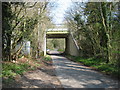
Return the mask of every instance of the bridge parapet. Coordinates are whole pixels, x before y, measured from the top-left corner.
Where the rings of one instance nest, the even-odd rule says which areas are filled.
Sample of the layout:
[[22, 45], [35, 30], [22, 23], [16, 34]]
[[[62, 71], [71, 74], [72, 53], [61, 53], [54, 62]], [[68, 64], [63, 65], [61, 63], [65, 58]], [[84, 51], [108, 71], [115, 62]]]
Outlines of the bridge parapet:
[[66, 28], [56, 28], [52, 29], [47, 29], [46, 32], [68, 32], [68, 29]]
[[59, 36], [63, 34], [63, 37], [65, 34], [65, 36], [69, 34], [67, 33], [69, 33], [67, 28], [56, 28], [52, 29], [47, 29], [46, 31], [47, 36], [48, 35], [52, 34], [50, 35], [54, 34], [53, 35], [57, 34], [57, 36]]

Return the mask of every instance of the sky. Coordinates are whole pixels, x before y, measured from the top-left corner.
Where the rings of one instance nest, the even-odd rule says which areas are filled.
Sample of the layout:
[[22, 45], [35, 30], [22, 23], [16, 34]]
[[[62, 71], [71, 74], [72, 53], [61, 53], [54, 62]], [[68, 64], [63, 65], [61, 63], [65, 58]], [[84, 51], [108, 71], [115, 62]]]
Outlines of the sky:
[[58, 0], [55, 2], [57, 5], [53, 10], [52, 8], [51, 14], [52, 12], [53, 22], [55, 24], [62, 24], [64, 20], [64, 16], [65, 12], [67, 9], [68, 8], [69, 8], [71, 4], [71, 0]]
[[[51, 13], [53, 18], [53, 20], [52, 20], [54, 24], [62, 24], [64, 20], [65, 11], [70, 7], [71, 7], [72, 4], [72, 1], [75, 1], [75, 0], [55, 0], [55, 2], [58, 5], [55, 8], [53, 8]], [[78, 0], [79, 2], [82, 2], [82, 1], [87, 2], [88, 0]], [[97, 1], [97, 0], [93, 0], [93, 1]], [[76, 1], [77, 1], [77, 0]], [[109, 0], [108, 1], [109, 1]]]

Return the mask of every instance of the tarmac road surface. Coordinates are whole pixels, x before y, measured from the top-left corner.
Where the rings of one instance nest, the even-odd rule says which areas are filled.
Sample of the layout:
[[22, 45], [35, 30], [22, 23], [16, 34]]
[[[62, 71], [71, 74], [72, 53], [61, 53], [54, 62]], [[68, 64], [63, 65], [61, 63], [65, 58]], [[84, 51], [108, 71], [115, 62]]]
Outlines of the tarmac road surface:
[[56, 51], [50, 51], [53, 62], [53, 65], [56, 71], [56, 74], [61, 83], [64, 88], [118, 88], [118, 86], [120, 86], [117, 80], [114, 80], [107, 76], [108, 75], [103, 75], [102, 73], [92, 70], [91, 69], [87, 67], [74, 62], [69, 60], [66, 58], [62, 56], [58, 55], [52, 55], [56, 53], [58, 54], [58, 52]]

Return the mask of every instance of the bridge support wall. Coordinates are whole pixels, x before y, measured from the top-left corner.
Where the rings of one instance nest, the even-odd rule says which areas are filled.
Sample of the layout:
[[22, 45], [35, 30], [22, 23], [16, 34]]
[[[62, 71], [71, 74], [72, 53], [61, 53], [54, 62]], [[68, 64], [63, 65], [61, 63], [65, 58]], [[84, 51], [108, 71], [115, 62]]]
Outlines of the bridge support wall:
[[69, 34], [69, 35], [66, 39], [66, 46], [65, 53], [68, 54], [72, 55], [73, 56], [80, 56], [79, 47], [78, 47], [76, 42], [72, 35], [73, 34]]
[[43, 46], [44, 50], [43, 48], [44, 54], [45, 57], [46, 53], [46, 42], [47, 44], [46, 38], [46, 34], [45, 32], [44, 39], [44, 45]]

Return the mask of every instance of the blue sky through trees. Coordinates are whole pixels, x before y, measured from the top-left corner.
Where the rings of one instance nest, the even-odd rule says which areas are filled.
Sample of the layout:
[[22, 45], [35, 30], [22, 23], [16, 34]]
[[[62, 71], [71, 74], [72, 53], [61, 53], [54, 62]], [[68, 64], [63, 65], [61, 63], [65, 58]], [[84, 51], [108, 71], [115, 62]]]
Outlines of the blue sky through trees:
[[52, 9], [51, 13], [53, 17], [53, 20], [52, 20], [54, 24], [62, 24], [64, 21], [64, 16], [65, 12], [70, 6], [72, 2], [70, 1], [72, 0], [59, 0], [54, 3], [57, 4], [55, 8], [53, 9]]

